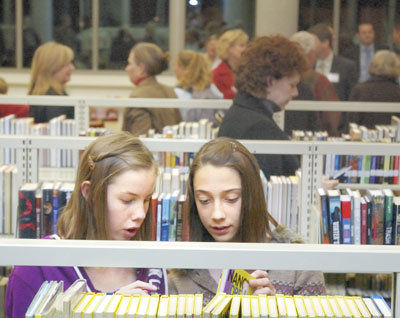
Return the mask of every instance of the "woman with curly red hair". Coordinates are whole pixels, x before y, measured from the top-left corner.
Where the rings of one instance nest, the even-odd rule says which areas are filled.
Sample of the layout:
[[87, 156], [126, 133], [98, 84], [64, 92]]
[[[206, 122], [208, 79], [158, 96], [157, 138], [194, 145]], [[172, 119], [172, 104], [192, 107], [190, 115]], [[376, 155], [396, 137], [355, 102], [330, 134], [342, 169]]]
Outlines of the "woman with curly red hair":
[[[261, 37], [250, 43], [242, 54], [235, 75], [235, 86], [238, 91], [231, 106], [225, 116], [219, 131], [219, 136], [225, 136], [237, 139], [288, 140], [289, 138], [277, 125], [272, 118], [273, 113], [284, 109], [288, 102], [298, 95], [297, 85], [299, 82], [301, 73], [307, 70], [307, 62], [299, 45], [279, 35]], [[268, 179], [271, 175], [293, 175], [299, 166], [298, 158], [293, 155], [256, 155], [258, 163]]]

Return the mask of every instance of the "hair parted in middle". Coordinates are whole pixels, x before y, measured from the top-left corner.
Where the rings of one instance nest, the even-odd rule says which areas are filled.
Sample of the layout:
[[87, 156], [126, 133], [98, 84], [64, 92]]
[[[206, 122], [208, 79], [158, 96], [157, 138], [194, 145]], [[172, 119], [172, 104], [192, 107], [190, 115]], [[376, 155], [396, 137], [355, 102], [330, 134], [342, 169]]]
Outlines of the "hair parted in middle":
[[182, 88], [186, 90], [192, 89], [194, 91], [201, 91], [209, 87], [212, 81], [212, 74], [209, 62], [208, 61], [204, 54], [190, 50], [183, 50], [178, 54], [176, 62], [183, 68], [183, 71], [177, 82], [177, 86]]
[[258, 98], [266, 98], [268, 86], [272, 83], [272, 80], [279, 80], [287, 76], [291, 76], [297, 73], [300, 75], [308, 69], [308, 63], [304, 54], [303, 50], [298, 43], [293, 42], [286, 38], [280, 35], [260, 37], [250, 43], [242, 54], [239, 61], [239, 65], [235, 71], [235, 86], [239, 91], [243, 91]]
[[190, 241], [213, 241], [213, 239], [201, 222], [196, 205], [194, 193], [193, 180], [198, 170], [205, 165], [211, 165], [215, 167], [227, 167], [236, 171], [240, 175], [242, 191], [241, 224], [239, 231], [240, 242], [265, 242], [271, 234], [268, 219], [268, 214], [260, 174], [260, 168], [255, 158], [241, 143], [234, 139], [226, 137], [218, 137], [204, 144], [196, 155], [190, 168], [187, 192], [187, 197], [184, 208], [185, 214], [189, 217]]
[[[99, 137], [87, 147], [80, 159], [74, 190], [68, 203], [61, 214], [58, 224], [58, 228], [60, 236], [65, 239], [78, 239], [105, 240], [109, 239], [107, 201], [107, 190], [109, 185], [121, 174], [129, 170], [147, 170], [154, 171], [155, 177], [158, 169], [151, 153], [138, 138], [127, 132], [118, 132]], [[150, 240], [151, 218], [148, 212], [146, 218], [133, 240]], [[86, 181], [90, 181], [89, 193], [86, 201], [81, 191], [81, 184]]]
[[28, 89], [28, 95], [45, 95], [47, 91], [51, 88], [59, 94], [62, 94], [64, 89], [63, 85], [54, 79], [55, 72], [57, 72], [69, 63], [73, 61], [74, 57], [74, 52], [70, 47], [53, 41], [50, 41], [39, 46], [36, 50], [33, 56], [31, 70], [31, 77]]
[[146, 42], [142, 42], [137, 44], [131, 49], [130, 53], [134, 54], [136, 65], [141, 63], [144, 65], [147, 75], [152, 76], [157, 75], [168, 69], [169, 56], [168, 53], [164, 53], [160, 47], [153, 43]]

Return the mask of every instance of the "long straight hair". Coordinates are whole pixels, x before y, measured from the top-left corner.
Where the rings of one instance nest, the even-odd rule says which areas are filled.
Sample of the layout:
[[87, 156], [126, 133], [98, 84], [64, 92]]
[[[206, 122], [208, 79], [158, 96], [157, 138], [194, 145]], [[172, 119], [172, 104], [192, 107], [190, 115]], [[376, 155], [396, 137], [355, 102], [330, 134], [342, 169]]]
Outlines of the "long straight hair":
[[[145, 147], [141, 141], [128, 132], [119, 132], [99, 137], [90, 145], [81, 156], [74, 190], [69, 201], [61, 215], [58, 224], [58, 228], [60, 236], [66, 239], [79, 239], [106, 240], [110, 239], [108, 223], [107, 196], [108, 185], [112, 183], [115, 178], [126, 171], [131, 170], [137, 171], [142, 169], [153, 171], [155, 176], [157, 172], [157, 166], [150, 151]], [[146, 217], [139, 231], [133, 239], [136, 240], [150, 240], [151, 218], [150, 213], [147, 213]], [[81, 191], [81, 184], [85, 181], [90, 181], [90, 188], [87, 200], [84, 198]]]
[[252, 154], [238, 141], [227, 137], [219, 137], [203, 145], [195, 157], [191, 166], [189, 176], [187, 194], [184, 209], [189, 218], [190, 230], [190, 241], [214, 241], [200, 220], [195, 200], [193, 182], [196, 172], [202, 167], [206, 165], [211, 165], [217, 167], [227, 167], [236, 171], [240, 175], [242, 189], [241, 222], [238, 236], [240, 242], [265, 242], [271, 234], [268, 219], [268, 214], [266, 206], [260, 174], [260, 169], [256, 160]]
[[30, 82], [28, 88], [28, 95], [45, 95], [51, 87], [57, 94], [62, 95], [64, 90], [64, 85], [58, 82], [54, 77], [55, 73], [74, 60], [74, 54], [71, 48], [65, 45], [51, 41], [41, 45], [36, 50], [32, 59], [31, 76]]

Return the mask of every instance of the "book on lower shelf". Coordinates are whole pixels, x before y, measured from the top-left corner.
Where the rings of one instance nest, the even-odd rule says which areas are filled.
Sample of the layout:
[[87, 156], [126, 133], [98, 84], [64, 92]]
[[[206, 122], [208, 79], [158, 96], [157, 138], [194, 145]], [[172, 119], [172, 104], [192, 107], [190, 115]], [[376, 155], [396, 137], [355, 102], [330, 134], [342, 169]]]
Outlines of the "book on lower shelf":
[[219, 293], [225, 293], [231, 295], [237, 294], [244, 295], [251, 295], [253, 292], [253, 288], [249, 285], [249, 281], [255, 278], [245, 270], [237, 269], [224, 269], [219, 280], [217, 291]]

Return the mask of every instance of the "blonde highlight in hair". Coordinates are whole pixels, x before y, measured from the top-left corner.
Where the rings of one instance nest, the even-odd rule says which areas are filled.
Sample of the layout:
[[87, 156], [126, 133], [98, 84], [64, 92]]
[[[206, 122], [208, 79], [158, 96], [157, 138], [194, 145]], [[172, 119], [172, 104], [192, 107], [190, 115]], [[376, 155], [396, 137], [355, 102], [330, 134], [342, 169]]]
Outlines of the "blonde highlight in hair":
[[142, 42], [135, 45], [132, 49], [130, 53], [135, 55], [134, 56], [136, 64], [143, 64], [145, 68], [147, 75], [152, 76], [158, 75], [164, 71], [168, 68], [169, 57], [169, 53], [164, 53], [160, 47], [153, 43]]
[[[68, 203], [61, 215], [58, 224], [59, 235], [65, 239], [79, 239], [106, 240], [110, 239], [108, 224], [108, 213], [107, 196], [108, 186], [121, 174], [129, 170], [148, 170], [153, 171], [155, 176], [157, 172], [157, 166], [150, 151], [145, 147], [141, 141], [128, 132], [119, 132], [99, 137], [92, 143], [88, 147], [82, 155], [80, 161], [74, 190]], [[150, 240], [151, 220], [151, 216], [148, 212], [139, 231], [134, 238], [136, 240]], [[81, 190], [81, 185], [86, 181], [90, 182], [89, 192], [87, 198], [84, 197]]]
[[45, 95], [50, 88], [59, 94], [62, 94], [64, 89], [64, 85], [55, 80], [54, 75], [62, 68], [74, 60], [74, 53], [70, 47], [52, 41], [41, 45], [36, 50], [32, 59], [31, 76], [30, 82], [28, 88], [28, 95]]
[[239, 29], [233, 29], [225, 32], [218, 38], [217, 46], [216, 48], [218, 57], [223, 60], [227, 60], [228, 56], [228, 49], [232, 46], [236, 44], [244, 44], [248, 42], [249, 38], [248, 36], [243, 30]]
[[192, 50], [184, 50], [178, 54], [176, 63], [178, 63], [183, 69], [182, 73], [178, 80], [177, 86], [182, 88], [186, 90], [193, 89], [193, 91], [201, 91], [209, 87], [212, 81], [212, 76], [211, 69], [209, 63], [204, 55], [200, 53], [196, 52]]

